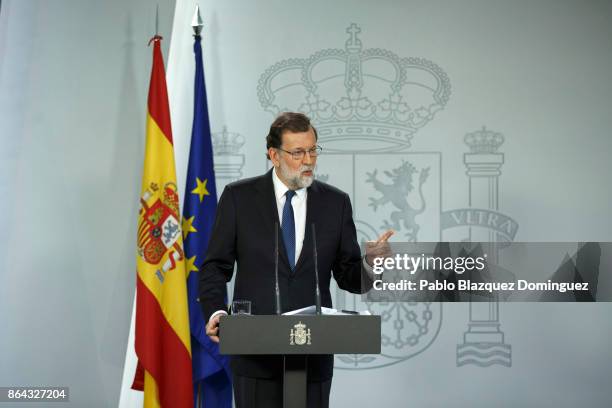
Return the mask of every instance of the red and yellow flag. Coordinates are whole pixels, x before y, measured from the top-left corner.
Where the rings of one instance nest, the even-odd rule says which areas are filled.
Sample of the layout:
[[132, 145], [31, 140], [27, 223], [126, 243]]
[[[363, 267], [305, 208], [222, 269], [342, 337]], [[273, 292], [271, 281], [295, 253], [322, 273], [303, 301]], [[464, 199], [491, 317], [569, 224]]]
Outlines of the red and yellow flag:
[[160, 46], [161, 37], [155, 36], [152, 40], [154, 44], [152, 69], [148, 99], [145, 154], [138, 225], [137, 286], [135, 348], [139, 361], [133, 388], [144, 390], [144, 407], [193, 407], [192, 370], [188, 308], [183, 246], [180, 224], [179, 200], [177, 187], [173, 144], [164, 64]]

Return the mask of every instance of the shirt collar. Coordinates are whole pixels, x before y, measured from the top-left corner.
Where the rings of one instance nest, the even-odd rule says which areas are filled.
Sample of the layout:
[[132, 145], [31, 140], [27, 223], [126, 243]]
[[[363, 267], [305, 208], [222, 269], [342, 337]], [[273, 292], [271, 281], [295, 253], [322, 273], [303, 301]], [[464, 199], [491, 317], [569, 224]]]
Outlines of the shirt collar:
[[[273, 184], [276, 198], [277, 202], [281, 200], [289, 189], [285, 184], [281, 181], [276, 172], [276, 168], [273, 168], [272, 171]], [[300, 188], [302, 189], [295, 190], [297, 198], [301, 199], [305, 196], [307, 188]]]

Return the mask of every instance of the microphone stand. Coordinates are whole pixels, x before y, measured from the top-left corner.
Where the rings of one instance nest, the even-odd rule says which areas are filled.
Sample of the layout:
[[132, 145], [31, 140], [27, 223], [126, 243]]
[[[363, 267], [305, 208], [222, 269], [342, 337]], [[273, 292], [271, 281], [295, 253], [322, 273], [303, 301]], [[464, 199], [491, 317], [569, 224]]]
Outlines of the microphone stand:
[[318, 264], [318, 259], [316, 243], [316, 234], [315, 225], [313, 222], [311, 225], [312, 229], [313, 245], [314, 271], [315, 273], [315, 284], [316, 286], [315, 291], [315, 295], [316, 315], [322, 315], [321, 306], [321, 296], [319, 283]]
[[279, 280], [278, 272], [279, 254], [279, 236], [278, 232], [279, 230], [279, 226], [277, 222], [275, 224], [275, 299], [276, 315], [281, 315], [281, 303], [280, 299]]

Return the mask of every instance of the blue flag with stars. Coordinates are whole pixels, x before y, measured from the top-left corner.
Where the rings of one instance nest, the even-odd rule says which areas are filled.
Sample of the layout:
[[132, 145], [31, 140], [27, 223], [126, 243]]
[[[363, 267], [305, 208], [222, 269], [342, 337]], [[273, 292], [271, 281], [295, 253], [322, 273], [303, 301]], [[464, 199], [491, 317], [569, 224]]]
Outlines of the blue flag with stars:
[[202, 58], [201, 37], [197, 35], [194, 42], [195, 66], [194, 112], [182, 224], [188, 288], [188, 294], [192, 355], [194, 394], [194, 403], [196, 408], [232, 408], [232, 394], [231, 375], [228, 357], [219, 354], [218, 344], [211, 341], [205, 333], [205, 323], [201, 308], [197, 300], [199, 273], [206, 273], [200, 270], [206, 253], [216, 213], [217, 197], [213, 161], [213, 153]]

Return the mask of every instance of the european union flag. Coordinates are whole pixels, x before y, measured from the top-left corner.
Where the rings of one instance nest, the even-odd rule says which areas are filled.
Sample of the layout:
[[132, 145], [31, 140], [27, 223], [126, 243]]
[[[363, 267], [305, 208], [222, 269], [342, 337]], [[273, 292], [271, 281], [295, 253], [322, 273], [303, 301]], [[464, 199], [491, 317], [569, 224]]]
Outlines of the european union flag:
[[194, 114], [185, 195], [182, 226], [186, 263], [190, 322], [195, 406], [207, 408], [232, 407], [232, 394], [231, 375], [228, 357], [219, 354], [218, 345], [210, 340], [205, 333], [205, 324], [200, 306], [197, 300], [200, 268], [205, 256], [215, 217], [217, 201], [213, 160], [213, 154], [202, 58], [201, 37], [197, 35], [194, 42], [195, 63]]

